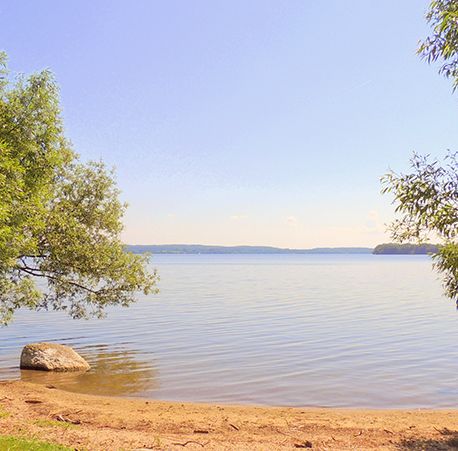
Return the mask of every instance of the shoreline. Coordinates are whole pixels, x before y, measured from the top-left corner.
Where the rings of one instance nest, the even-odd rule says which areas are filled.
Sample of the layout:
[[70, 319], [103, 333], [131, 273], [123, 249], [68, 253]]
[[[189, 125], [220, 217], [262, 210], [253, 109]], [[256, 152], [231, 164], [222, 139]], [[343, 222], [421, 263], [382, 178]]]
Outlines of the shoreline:
[[47, 386], [18, 381], [0, 381], [0, 435], [13, 435], [53, 442], [76, 449], [97, 450], [126, 450], [143, 449], [166, 450], [200, 449], [211, 450], [287, 450], [303, 448], [348, 450], [353, 449], [409, 450], [425, 449], [432, 450], [458, 449], [458, 410], [446, 410], [414, 409], [410, 410], [360, 409], [354, 408], [274, 407], [239, 405], [188, 403], [86, 395], [63, 391]]

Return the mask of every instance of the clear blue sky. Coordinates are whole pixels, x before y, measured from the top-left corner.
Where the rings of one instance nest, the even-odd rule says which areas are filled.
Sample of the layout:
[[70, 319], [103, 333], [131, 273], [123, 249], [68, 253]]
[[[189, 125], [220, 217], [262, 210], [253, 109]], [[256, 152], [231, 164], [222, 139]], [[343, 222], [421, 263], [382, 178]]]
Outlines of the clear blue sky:
[[50, 67], [60, 84], [66, 131], [83, 160], [100, 159], [117, 168], [117, 180], [129, 207], [123, 239], [130, 243], [262, 244], [292, 247], [370, 245], [389, 240], [383, 225], [393, 217], [389, 199], [380, 195], [379, 177], [390, 168], [404, 170], [412, 151], [442, 155], [448, 147], [457, 149], [458, 97], [451, 94], [451, 84], [415, 55], [418, 40], [429, 32], [423, 16], [429, 2], [421, 0], [358, 0], [315, 2], [301, 0], [161, 1], [73, 1], [26, 0], [0, 2], [0, 45], [9, 55], [10, 69], [22, 73]]

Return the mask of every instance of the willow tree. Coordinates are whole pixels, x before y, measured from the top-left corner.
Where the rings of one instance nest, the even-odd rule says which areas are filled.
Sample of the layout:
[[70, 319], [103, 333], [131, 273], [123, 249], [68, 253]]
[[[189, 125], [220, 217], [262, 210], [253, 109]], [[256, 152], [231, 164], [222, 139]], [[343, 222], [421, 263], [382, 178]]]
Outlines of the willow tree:
[[[390, 172], [382, 178], [384, 192], [392, 192], [399, 217], [391, 226], [392, 237], [399, 242], [413, 240], [420, 242], [432, 236], [442, 242], [438, 252], [434, 256], [435, 267], [442, 273], [446, 295], [458, 301], [458, 153], [449, 151], [446, 158], [442, 161], [426, 156], [414, 155], [411, 161], [411, 170], [407, 173]], [[458, 86], [458, 0], [432, 0], [426, 18], [432, 29], [432, 33], [419, 45], [418, 54], [429, 63], [439, 63], [439, 73], [452, 80], [454, 91]]]
[[18, 308], [63, 310], [75, 318], [102, 315], [108, 305], [127, 306], [133, 302], [137, 291], [149, 293], [155, 290], [157, 274], [147, 270], [147, 257], [126, 253], [120, 238], [122, 219], [126, 205], [120, 202], [119, 193], [111, 172], [101, 163], [82, 163], [65, 137], [59, 105], [59, 92], [52, 74], [45, 70], [27, 77], [23, 76], [12, 77], [8, 71], [5, 54], [0, 52], [0, 322], [6, 324]]
[[446, 295], [458, 301], [458, 154], [449, 152], [443, 162], [428, 156], [414, 155], [411, 161], [411, 170], [407, 173], [397, 173], [393, 171], [385, 175], [382, 179], [384, 186], [382, 192], [391, 192], [394, 196], [398, 218], [392, 223], [390, 228], [392, 236], [397, 242], [405, 242], [414, 241], [418, 243], [424, 243], [432, 237], [441, 243], [437, 252], [433, 254], [435, 267], [442, 273]]

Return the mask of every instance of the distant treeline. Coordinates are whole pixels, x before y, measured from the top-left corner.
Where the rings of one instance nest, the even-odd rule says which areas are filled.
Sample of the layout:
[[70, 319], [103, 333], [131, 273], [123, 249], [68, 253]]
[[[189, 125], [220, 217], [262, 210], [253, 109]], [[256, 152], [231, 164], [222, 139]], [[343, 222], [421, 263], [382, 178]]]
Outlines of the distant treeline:
[[134, 253], [171, 254], [370, 254], [373, 250], [372, 248], [358, 247], [321, 248], [305, 249], [298, 249], [280, 248], [265, 246], [223, 246], [201, 245], [174, 245], [126, 245], [127, 249]]
[[419, 244], [410, 244], [384, 243], [386, 244], [381, 244], [375, 247], [372, 254], [429, 254], [433, 254], [437, 253], [439, 249], [439, 245], [425, 243]]
[[408, 244], [387, 243], [378, 245], [374, 249], [363, 247], [349, 247], [298, 249], [270, 247], [271, 246], [228, 246], [175, 244], [167, 245], [126, 245], [127, 250], [136, 254], [148, 253], [155, 254], [368, 254], [372, 253], [378, 255], [388, 254], [393, 255], [433, 254], [438, 252], [439, 245], [425, 243], [421, 244]]

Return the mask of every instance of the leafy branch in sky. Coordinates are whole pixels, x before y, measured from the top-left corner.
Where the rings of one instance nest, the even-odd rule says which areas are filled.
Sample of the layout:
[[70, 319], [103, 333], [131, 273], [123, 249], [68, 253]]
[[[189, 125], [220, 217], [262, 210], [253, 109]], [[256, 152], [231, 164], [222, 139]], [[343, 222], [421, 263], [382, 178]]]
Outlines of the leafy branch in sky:
[[427, 13], [426, 18], [432, 29], [432, 34], [425, 39], [419, 46], [418, 52], [428, 63], [441, 62], [439, 72], [447, 77], [453, 79], [453, 87], [455, 90], [458, 86], [458, 1], [454, 0], [433, 0]]
[[391, 235], [396, 241], [403, 242], [414, 241], [420, 243], [427, 241], [432, 236], [442, 243], [434, 257], [434, 262], [437, 269], [443, 274], [446, 293], [451, 298], [458, 299], [458, 245], [456, 241], [458, 233], [458, 153], [449, 151], [443, 163], [427, 156], [414, 155], [411, 161], [410, 172], [405, 174], [397, 174], [393, 170], [382, 177], [383, 193], [393, 193], [398, 217], [390, 226]]

